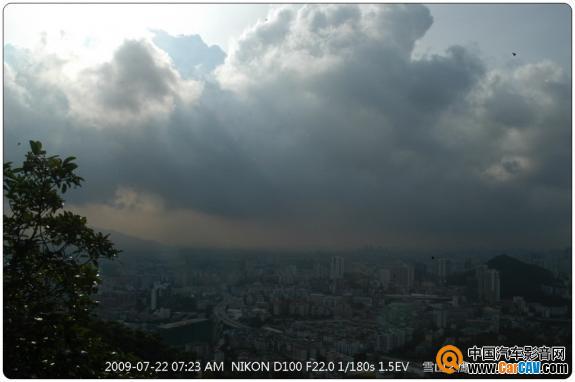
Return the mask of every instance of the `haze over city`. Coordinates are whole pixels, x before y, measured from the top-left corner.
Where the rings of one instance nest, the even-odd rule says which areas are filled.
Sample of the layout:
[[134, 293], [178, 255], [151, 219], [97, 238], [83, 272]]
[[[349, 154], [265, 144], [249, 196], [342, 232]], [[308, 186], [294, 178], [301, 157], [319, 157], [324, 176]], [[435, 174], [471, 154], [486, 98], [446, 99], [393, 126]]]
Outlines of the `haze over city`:
[[84, 186], [66, 195], [66, 207], [86, 217], [92, 227], [171, 245], [234, 248], [345, 249], [373, 245], [415, 249], [498, 248], [567, 248], [571, 242], [571, 18], [569, 5], [300, 5], [50, 5], [10, 4], [5, 11], [4, 81], [4, 160], [19, 160], [28, 148], [28, 140], [41, 140], [49, 153], [76, 156]]

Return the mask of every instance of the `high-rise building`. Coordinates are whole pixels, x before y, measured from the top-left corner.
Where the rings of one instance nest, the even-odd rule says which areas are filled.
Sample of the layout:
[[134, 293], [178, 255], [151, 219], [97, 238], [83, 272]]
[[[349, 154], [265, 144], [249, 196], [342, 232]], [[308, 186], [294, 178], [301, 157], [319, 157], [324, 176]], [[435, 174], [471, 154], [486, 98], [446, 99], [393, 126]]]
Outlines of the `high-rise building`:
[[318, 262], [314, 264], [313, 275], [315, 278], [326, 279], [329, 277], [329, 268], [323, 263]]
[[151, 292], [150, 307], [151, 311], [156, 311], [159, 307], [159, 298], [161, 295], [161, 291], [166, 289], [168, 286], [167, 284], [159, 282], [154, 282]]
[[478, 285], [478, 294], [480, 301], [491, 303], [495, 303], [500, 301], [500, 276], [498, 271], [493, 269], [489, 269], [486, 265], [482, 265], [476, 269], [476, 274]]
[[155, 286], [154, 286], [151, 291], [151, 301], [150, 308], [153, 312], [154, 311], [157, 309], [158, 305], [158, 291]]
[[388, 288], [390, 284], [391, 280], [391, 271], [388, 269], [383, 268], [379, 270], [378, 275], [379, 281], [384, 288]]
[[408, 264], [402, 263], [393, 267], [391, 272], [392, 282], [394, 286], [399, 288], [404, 292], [408, 292], [412, 289], [414, 285], [415, 275], [413, 266]]
[[344, 273], [344, 258], [339, 256], [335, 256], [331, 258], [330, 269], [330, 278], [333, 280], [338, 280], [343, 279]]
[[435, 261], [435, 273], [438, 280], [442, 284], [446, 282], [447, 276], [449, 274], [450, 270], [450, 263], [448, 259], [444, 258], [440, 258]]

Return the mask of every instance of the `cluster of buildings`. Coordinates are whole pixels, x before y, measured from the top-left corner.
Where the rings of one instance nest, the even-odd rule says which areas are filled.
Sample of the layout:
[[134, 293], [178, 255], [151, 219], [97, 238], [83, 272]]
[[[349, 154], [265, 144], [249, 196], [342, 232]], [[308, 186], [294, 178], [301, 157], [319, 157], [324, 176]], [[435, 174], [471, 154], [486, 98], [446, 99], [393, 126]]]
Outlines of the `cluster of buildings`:
[[[569, 304], [549, 305], [520, 296], [504, 296], [500, 271], [490, 268], [485, 262], [466, 259], [433, 258], [422, 261], [400, 258], [387, 258], [374, 265], [372, 259], [339, 255], [297, 259], [290, 263], [290, 259], [272, 260], [265, 257], [237, 261], [237, 265], [222, 269], [213, 266], [203, 270], [187, 260], [187, 267], [147, 267], [145, 272], [137, 268], [130, 273], [104, 274], [104, 281], [98, 293], [100, 304], [99, 314], [104, 318], [123, 322], [129, 326], [156, 332], [169, 344], [192, 351], [205, 360], [330, 360], [379, 359], [383, 357], [395, 357], [406, 360], [428, 360], [444, 342], [470, 343], [492, 339], [505, 343], [508, 330], [551, 343], [565, 336], [571, 336]], [[564, 293], [571, 288], [556, 290], [554, 285], [547, 293]], [[571, 280], [558, 274], [567, 287]], [[149, 278], [150, 269], [161, 270]], [[570, 295], [562, 295], [563, 300], [570, 302]]]

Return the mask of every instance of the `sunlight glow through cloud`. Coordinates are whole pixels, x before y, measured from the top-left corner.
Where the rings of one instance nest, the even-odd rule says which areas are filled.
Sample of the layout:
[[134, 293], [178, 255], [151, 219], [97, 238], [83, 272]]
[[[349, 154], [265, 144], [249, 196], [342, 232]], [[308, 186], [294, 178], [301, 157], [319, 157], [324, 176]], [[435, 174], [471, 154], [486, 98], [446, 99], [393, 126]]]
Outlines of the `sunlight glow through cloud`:
[[[419, 5], [238, 5], [14, 5], [6, 7], [5, 73], [6, 157], [16, 159], [28, 139], [40, 140], [52, 151], [76, 155], [90, 185], [71, 195], [70, 205], [85, 212], [98, 225], [117, 218], [113, 228], [134, 235], [159, 235], [151, 239], [194, 243], [201, 238], [184, 235], [188, 225], [202, 225], [203, 239], [216, 242], [221, 229], [233, 237], [226, 245], [296, 247], [302, 245], [356, 246], [368, 242], [402, 245], [451, 245], [456, 235], [459, 246], [486, 240], [495, 245], [533, 240], [535, 245], [561, 242], [568, 236], [570, 200], [570, 70], [543, 49], [556, 38], [542, 27], [540, 51], [495, 66], [487, 43], [476, 48], [455, 38], [445, 46], [427, 36], [450, 23], [438, 24], [430, 7]], [[158, 218], [182, 237], [169, 236], [156, 225]]]

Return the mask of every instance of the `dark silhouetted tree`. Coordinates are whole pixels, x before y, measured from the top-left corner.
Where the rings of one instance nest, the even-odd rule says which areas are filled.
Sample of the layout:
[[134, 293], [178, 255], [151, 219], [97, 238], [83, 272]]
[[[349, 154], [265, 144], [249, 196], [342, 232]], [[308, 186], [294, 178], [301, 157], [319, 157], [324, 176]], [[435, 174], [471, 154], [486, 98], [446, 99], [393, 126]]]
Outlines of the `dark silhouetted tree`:
[[[4, 252], [3, 256], [4, 294], [4, 374], [11, 378], [88, 378], [111, 377], [146, 377], [159, 376], [152, 371], [131, 369], [106, 371], [106, 361], [131, 361], [133, 366], [138, 361], [188, 361], [193, 359], [193, 354], [178, 351], [163, 344], [156, 335], [128, 329], [121, 324], [101, 321], [92, 313], [96, 303], [94, 295], [100, 282], [98, 267], [101, 260], [116, 258], [119, 253], [107, 236], [88, 228], [86, 218], [65, 210], [62, 195], [72, 188], [80, 187], [83, 179], [75, 173], [77, 167], [74, 156], [62, 160], [59, 156], [47, 156], [40, 142], [30, 141], [30, 149], [21, 167], [15, 167], [9, 162], [4, 164], [4, 195], [7, 205], [4, 216]], [[190, 373], [171, 372], [161, 374], [162, 377], [191, 377]]]
[[47, 156], [40, 142], [30, 141], [30, 149], [21, 167], [14, 167], [10, 162], [4, 164], [4, 196], [8, 204], [4, 218], [4, 251], [3, 260], [4, 282], [4, 373], [10, 377], [97, 377], [103, 370], [103, 361], [115, 358], [96, 334], [92, 333], [89, 324], [94, 304], [93, 295], [99, 283], [98, 264], [99, 260], [113, 258], [119, 254], [107, 237], [87, 227], [85, 218], [63, 209], [64, 204], [61, 195], [72, 188], [80, 186], [83, 179], [75, 173], [77, 167], [72, 156], [63, 160], [57, 156]]

